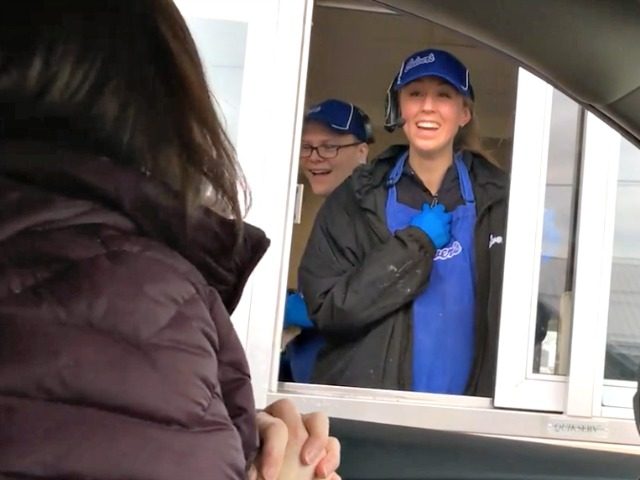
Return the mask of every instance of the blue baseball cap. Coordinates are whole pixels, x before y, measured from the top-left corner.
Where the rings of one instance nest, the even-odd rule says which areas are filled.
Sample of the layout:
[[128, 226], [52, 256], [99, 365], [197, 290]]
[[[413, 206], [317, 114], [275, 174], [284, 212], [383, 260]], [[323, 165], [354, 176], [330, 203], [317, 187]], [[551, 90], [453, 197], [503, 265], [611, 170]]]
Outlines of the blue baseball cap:
[[305, 122], [312, 121], [320, 123], [341, 134], [351, 134], [363, 142], [368, 143], [372, 142], [371, 130], [369, 125], [369, 121], [364, 112], [353, 104], [334, 99], [328, 99], [310, 108], [304, 118]]
[[433, 76], [438, 77], [446, 81], [456, 88], [462, 95], [474, 99], [473, 89], [471, 85], [469, 71], [464, 64], [453, 55], [443, 50], [432, 49], [422, 50], [411, 55], [403, 62], [394, 82], [394, 89], [398, 90], [412, 81], [429, 76]]

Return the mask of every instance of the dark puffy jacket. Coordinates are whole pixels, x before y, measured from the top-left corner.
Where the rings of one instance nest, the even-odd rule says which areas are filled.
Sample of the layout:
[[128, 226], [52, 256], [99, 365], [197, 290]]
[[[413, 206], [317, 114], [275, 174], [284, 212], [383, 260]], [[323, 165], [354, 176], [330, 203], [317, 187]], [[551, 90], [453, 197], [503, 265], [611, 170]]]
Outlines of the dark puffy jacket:
[[181, 205], [165, 187], [140, 173], [97, 156], [67, 153], [49, 145], [0, 144], [0, 477], [40, 479], [212, 480], [245, 478], [246, 462], [255, 454], [257, 443], [254, 406], [247, 361], [228, 314], [235, 307], [247, 278], [269, 244], [262, 231], [247, 225], [236, 251], [233, 223], [205, 210], [197, 211], [188, 227]]
[[[328, 343], [320, 353], [314, 373], [314, 382], [350, 386], [409, 390], [412, 382], [412, 302], [426, 287], [435, 251], [432, 243], [424, 233], [415, 227], [409, 227], [391, 235], [386, 225], [385, 211], [388, 173], [404, 148], [392, 148], [371, 164], [360, 167], [326, 200], [318, 215], [299, 269], [299, 283], [311, 316]], [[467, 158], [476, 199], [477, 217], [475, 234], [476, 306], [476, 346], [474, 368], [466, 390], [468, 394], [492, 396], [495, 380], [499, 315], [503, 271], [507, 200], [507, 180], [505, 174], [482, 157]]]

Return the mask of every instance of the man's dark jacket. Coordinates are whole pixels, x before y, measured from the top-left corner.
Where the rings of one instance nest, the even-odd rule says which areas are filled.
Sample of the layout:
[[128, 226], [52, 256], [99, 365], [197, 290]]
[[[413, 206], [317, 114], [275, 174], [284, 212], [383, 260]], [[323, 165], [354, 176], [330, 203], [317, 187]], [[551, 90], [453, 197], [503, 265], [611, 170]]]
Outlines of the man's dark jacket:
[[[388, 174], [403, 147], [391, 149], [371, 164], [360, 167], [325, 202], [318, 215], [299, 270], [299, 283], [312, 319], [328, 342], [319, 356], [314, 373], [314, 382], [336, 385], [409, 390], [412, 382], [412, 302], [428, 284], [435, 248], [425, 233], [415, 227], [408, 227], [392, 235], [387, 228], [385, 216]], [[497, 353], [500, 303], [504, 258], [508, 182], [504, 173], [482, 157], [465, 152], [476, 200], [477, 218], [475, 233], [476, 345], [474, 366], [467, 388], [468, 395], [493, 396]]]
[[101, 157], [62, 150], [52, 145], [10, 144], [0, 140], [0, 478], [42, 479], [149, 480], [244, 479], [246, 464], [257, 448], [254, 404], [247, 361], [229, 318], [248, 276], [269, 244], [262, 232], [248, 225], [236, 248], [235, 224], [201, 208], [188, 221], [182, 204], [170, 190], [144, 174]]

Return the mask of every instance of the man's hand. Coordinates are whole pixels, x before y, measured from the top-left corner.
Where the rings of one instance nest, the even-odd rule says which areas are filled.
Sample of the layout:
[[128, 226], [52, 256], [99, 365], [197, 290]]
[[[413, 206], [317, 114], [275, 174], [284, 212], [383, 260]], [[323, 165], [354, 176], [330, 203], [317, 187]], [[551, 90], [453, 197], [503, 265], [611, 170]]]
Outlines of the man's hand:
[[256, 415], [261, 442], [261, 450], [249, 474], [250, 480], [321, 479], [340, 480], [340, 476], [335, 471], [340, 463], [340, 446], [338, 440], [329, 436], [329, 424], [327, 416], [318, 412], [301, 415], [290, 400], [278, 400]]
[[297, 337], [301, 333], [302, 329], [296, 326], [291, 326], [289, 327], [284, 327], [283, 331], [281, 343], [281, 351], [284, 351], [289, 343]]

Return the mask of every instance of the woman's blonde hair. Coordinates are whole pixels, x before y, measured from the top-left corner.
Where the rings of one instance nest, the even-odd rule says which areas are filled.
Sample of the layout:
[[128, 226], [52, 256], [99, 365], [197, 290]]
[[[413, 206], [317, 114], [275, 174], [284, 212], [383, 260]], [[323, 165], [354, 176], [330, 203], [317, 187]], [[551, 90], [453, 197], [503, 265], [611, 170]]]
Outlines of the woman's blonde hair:
[[454, 136], [453, 148], [455, 152], [462, 150], [466, 150], [483, 157], [491, 163], [499, 167], [500, 166], [493, 156], [486, 151], [483, 146], [480, 138], [478, 121], [474, 109], [474, 101], [468, 97], [463, 97], [464, 106], [468, 108], [471, 114], [471, 119], [464, 127], [460, 128], [455, 137]]

